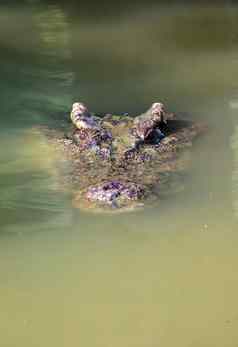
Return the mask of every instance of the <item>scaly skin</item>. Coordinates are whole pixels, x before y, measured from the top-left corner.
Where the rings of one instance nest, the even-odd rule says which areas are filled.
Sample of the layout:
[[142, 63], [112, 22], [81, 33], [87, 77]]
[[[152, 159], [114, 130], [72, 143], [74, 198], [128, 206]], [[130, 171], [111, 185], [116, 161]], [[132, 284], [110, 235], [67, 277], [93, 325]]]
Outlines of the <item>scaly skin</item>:
[[176, 119], [175, 115], [167, 113], [162, 103], [153, 103], [150, 109], [143, 114], [134, 118], [129, 116], [106, 115], [102, 117], [97, 117], [91, 114], [83, 103], [74, 103], [71, 112], [71, 119], [74, 125], [73, 131], [66, 137], [64, 132], [45, 129], [44, 132], [50, 144], [63, 153], [63, 158], [70, 162], [71, 171], [65, 177], [72, 188], [74, 196], [73, 205], [82, 209], [87, 209], [103, 211], [130, 210], [143, 204], [148, 198], [160, 196], [171, 188], [171, 182], [178, 186], [179, 182], [178, 177], [184, 173], [188, 163], [188, 152], [194, 139], [206, 129], [204, 125]]

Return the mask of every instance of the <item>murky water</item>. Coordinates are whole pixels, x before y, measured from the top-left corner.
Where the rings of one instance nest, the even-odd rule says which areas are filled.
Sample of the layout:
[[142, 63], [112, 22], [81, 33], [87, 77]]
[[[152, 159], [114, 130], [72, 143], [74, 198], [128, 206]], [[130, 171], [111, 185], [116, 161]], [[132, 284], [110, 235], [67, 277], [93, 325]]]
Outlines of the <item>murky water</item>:
[[[238, 204], [238, 94], [237, 69], [238, 7], [225, 0], [222, 5], [145, 5], [131, 7], [122, 2], [121, 6], [106, 4], [82, 6], [26, 1], [24, 5], [0, 5], [1, 94], [0, 181], [1, 188], [0, 203], [0, 345], [6, 347], [61, 347], [72, 346], [97, 347], [208, 346], [238, 346], [238, 306], [237, 302], [238, 280], [237, 230]], [[79, 98], [99, 112], [142, 112], [154, 99], [164, 101], [171, 111], [189, 112], [191, 118], [206, 120], [210, 127], [209, 136], [195, 146], [191, 172], [183, 193], [156, 206], [136, 213], [116, 215], [93, 215], [72, 209], [69, 195], [56, 189], [54, 161], [53, 155], [42, 139], [29, 133], [29, 128], [38, 123], [53, 124], [55, 115], [69, 110], [72, 101]]]

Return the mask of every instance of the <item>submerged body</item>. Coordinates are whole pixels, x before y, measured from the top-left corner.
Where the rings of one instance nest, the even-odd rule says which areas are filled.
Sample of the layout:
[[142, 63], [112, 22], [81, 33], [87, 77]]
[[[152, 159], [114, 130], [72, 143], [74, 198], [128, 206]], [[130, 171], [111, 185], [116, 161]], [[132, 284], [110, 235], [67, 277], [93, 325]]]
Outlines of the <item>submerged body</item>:
[[67, 124], [64, 129], [59, 130], [43, 129], [48, 141], [52, 145], [63, 154], [63, 161], [67, 162], [68, 171], [63, 176], [65, 181], [71, 186], [73, 193], [73, 205], [82, 209], [90, 209], [99, 211], [130, 210], [143, 205], [146, 200], [159, 197], [169, 191], [174, 182], [177, 190], [188, 163], [188, 153], [194, 139], [206, 129], [204, 125], [177, 119], [175, 115], [167, 113], [161, 103], [154, 103], [148, 111], [137, 117], [109, 115], [97, 117], [89, 112], [85, 105], [78, 103], [74, 103], [72, 108], [71, 117], [74, 127], [69, 132]]

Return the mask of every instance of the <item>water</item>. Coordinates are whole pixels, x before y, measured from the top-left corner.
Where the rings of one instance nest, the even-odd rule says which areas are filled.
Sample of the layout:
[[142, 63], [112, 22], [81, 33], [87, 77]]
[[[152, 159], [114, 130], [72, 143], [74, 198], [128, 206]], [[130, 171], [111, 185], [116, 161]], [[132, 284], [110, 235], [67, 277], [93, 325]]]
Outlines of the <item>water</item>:
[[[1, 96], [0, 179], [0, 270], [0, 345], [5, 347], [106, 346], [165, 347], [238, 346], [237, 265], [238, 165], [237, 78], [237, 25], [238, 9], [231, 1], [210, 5], [160, 4], [150, 3], [131, 6], [124, 1], [119, 5], [105, 3], [85, 6], [68, 3], [57, 4], [38, 1], [26, 1], [20, 5], [0, 5]], [[139, 113], [155, 100], [165, 101], [171, 111], [187, 112], [192, 119], [208, 121], [210, 134], [195, 146], [191, 172], [182, 194], [139, 212], [120, 215], [94, 215], [72, 209], [70, 195], [57, 189], [53, 154], [40, 137], [31, 133], [30, 128], [37, 124], [54, 124], [55, 115], [68, 111], [72, 102], [79, 98], [99, 112], [124, 112]]]

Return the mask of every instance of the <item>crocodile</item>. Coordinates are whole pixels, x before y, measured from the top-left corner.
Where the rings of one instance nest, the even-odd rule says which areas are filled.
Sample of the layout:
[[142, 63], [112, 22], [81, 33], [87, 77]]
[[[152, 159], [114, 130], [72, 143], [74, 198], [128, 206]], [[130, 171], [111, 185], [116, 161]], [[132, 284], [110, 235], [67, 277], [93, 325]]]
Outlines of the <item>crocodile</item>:
[[144, 206], [147, 202], [156, 200], [168, 194], [182, 189], [185, 174], [189, 164], [192, 144], [197, 137], [205, 132], [207, 128], [205, 124], [180, 118], [176, 114], [166, 111], [165, 106], [160, 102], [154, 102], [148, 110], [142, 114], [134, 117], [127, 114], [118, 115], [110, 114], [96, 114], [89, 111], [86, 105], [80, 102], [74, 102], [68, 120], [60, 127], [56, 125], [55, 128], [43, 127], [39, 128], [47, 139], [48, 143], [60, 152], [61, 159], [67, 164], [67, 171], [61, 175], [71, 188], [73, 206], [85, 210], [105, 212], [110, 211], [130, 211]]

